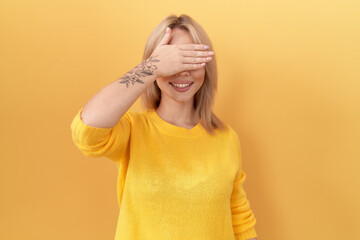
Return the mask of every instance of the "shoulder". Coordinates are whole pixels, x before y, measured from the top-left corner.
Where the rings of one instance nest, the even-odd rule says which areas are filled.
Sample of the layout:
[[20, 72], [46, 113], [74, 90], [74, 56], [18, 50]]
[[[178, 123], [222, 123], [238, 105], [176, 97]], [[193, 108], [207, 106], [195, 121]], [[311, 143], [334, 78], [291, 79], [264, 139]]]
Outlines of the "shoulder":
[[130, 121], [132, 123], [139, 123], [144, 122], [142, 123], [148, 122], [151, 117], [151, 110], [136, 111], [132, 110], [128, 110], [124, 115], [124, 117]]
[[239, 138], [237, 132], [229, 125], [224, 125], [227, 127], [223, 129], [216, 129], [214, 130], [214, 134], [209, 134], [209, 136], [210, 136], [224, 144], [225, 144], [228, 146], [237, 146], [239, 143]]
[[239, 138], [237, 133], [232, 127], [228, 126], [230, 134], [234, 141], [239, 141]]
[[238, 138], [238, 134], [237, 133], [230, 125], [226, 124], [225, 123], [225, 128], [223, 129], [215, 129], [215, 135], [222, 136], [227, 136], [227, 137], [236, 139]]

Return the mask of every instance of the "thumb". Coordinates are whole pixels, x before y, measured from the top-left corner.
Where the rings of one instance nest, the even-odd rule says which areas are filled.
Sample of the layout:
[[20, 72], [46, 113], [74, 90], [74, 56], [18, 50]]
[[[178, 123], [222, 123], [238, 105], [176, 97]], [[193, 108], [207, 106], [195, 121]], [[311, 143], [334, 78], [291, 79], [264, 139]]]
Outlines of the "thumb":
[[166, 30], [165, 34], [161, 40], [159, 44], [159, 46], [162, 45], [167, 45], [169, 42], [171, 35], [171, 28], [167, 27]]

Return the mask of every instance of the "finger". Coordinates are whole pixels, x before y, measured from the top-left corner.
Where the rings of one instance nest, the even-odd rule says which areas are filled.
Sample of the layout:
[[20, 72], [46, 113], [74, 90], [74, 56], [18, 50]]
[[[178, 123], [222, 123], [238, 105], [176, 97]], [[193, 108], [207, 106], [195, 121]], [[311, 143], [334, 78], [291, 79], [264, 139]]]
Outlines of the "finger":
[[214, 55], [214, 52], [212, 51], [182, 51], [182, 55], [185, 57], [206, 57]]
[[208, 50], [209, 48], [209, 46], [202, 44], [180, 44], [178, 45], [179, 49], [184, 50]]
[[198, 63], [204, 63], [208, 62], [212, 60], [212, 57], [200, 57], [196, 58], [192, 57], [184, 57], [183, 59], [183, 63], [187, 64]]
[[160, 45], [165, 45], [169, 43], [171, 35], [171, 29], [168, 27], [167, 26], [166, 31], [164, 35], [159, 44]]
[[189, 70], [194, 70], [199, 69], [205, 66], [205, 63], [200, 63], [202, 64], [183, 64], [184, 70], [182, 71]]

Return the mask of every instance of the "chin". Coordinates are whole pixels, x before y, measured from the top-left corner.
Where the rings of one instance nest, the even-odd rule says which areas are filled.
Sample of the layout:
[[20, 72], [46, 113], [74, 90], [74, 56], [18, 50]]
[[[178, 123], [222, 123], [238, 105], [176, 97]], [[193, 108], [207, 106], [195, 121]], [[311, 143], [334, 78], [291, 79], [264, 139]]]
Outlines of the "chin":
[[178, 96], [180, 97], [173, 96], [172, 99], [177, 102], [182, 103], [194, 102], [193, 101], [193, 97]]

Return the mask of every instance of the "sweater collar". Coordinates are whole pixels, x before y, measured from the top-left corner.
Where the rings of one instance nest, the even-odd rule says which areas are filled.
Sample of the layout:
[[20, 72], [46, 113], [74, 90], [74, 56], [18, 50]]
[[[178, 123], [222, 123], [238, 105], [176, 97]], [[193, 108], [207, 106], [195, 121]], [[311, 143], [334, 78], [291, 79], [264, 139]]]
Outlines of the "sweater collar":
[[152, 110], [148, 110], [148, 113], [153, 122], [165, 133], [172, 136], [180, 138], [194, 138], [198, 137], [206, 132], [206, 131], [202, 126], [200, 122], [197, 125], [190, 129], [174, 125], [166, 121], [159, 116], [154, 109], [150, 109]]

